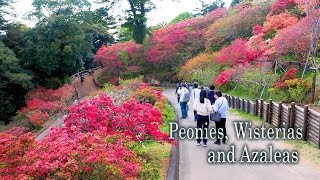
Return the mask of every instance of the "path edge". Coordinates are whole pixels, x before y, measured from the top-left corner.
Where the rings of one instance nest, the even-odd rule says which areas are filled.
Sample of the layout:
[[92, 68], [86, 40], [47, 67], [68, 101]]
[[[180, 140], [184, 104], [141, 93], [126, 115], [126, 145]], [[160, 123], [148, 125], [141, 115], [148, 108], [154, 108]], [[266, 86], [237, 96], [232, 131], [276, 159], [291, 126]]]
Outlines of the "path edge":
[[[171, 149], [170, 160], [167, 176], [167, 180], [179, 180], [179, 171], [180, 157], [179, 144], [179, 140], [177, 137], [177, 133], [175, 133], [174, 137], [176, 141], [176, 145], [173, 145]], [[169, 101], [170, 104], [173, 109], [174, 109], [175, 113], [175, 121], [177, 124], [179, 119], [178, 116], [177, 111], [172, 104], [172, 103], [173, 102]]]

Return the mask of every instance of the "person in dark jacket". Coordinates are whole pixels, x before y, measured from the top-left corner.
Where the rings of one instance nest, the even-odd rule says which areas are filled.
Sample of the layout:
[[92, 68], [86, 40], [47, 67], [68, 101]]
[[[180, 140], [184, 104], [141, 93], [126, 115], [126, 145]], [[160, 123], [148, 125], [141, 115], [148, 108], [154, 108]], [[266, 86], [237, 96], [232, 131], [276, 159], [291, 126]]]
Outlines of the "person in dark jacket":
[[208, 93], [208, 98], [213, 106], [214, 102], [215, 104], [215, 96], [214, 98], [215, 91], [215, 87], [216, 86], [212, 85], [209, 87], [210, 91]]

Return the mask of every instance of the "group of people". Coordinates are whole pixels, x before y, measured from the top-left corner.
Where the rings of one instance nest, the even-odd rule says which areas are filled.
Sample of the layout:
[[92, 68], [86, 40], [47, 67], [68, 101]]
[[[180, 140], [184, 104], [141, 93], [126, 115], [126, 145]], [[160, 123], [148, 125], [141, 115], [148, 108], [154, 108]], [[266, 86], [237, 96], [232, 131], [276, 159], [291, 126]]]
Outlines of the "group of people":
[[[225, 144], [227, 140], [226, 129], [226, 122], [228, 107], [228, 102], [226, 98], [222, 96], [221, 91], [216, 91], [214, 84], [209, 87], [205, 84], [200, 87], [198, 83], [195, 82], [192, 87], [190, 86], [188, 87], [186, 83], [183, 84], [179, 83], [176, 88], [176, 92], [182, 115], [181, 119], [186, 119], [188, 116], [188, 104], [193, 104], [194, 114], [194, 119], [197, 123], [198, 137], [201, 137], [201, 129], [203, 133], [208, 130], [209, 124], [210, 115], [215, 112], [220, 113], [221, 117], [219, 121], [215, 121], [215, 124], [217, 131], [222, 131], [223, 137], [217, 139], [214, 143], [220, 146], [221, 142]], [[207, 145], [207, 138], [203, 136], [201, 139], [197, 139], [197, 145], [200, 146], [201, 144], [201, 140], [203, 141], [203, 146], [206, 147]]]

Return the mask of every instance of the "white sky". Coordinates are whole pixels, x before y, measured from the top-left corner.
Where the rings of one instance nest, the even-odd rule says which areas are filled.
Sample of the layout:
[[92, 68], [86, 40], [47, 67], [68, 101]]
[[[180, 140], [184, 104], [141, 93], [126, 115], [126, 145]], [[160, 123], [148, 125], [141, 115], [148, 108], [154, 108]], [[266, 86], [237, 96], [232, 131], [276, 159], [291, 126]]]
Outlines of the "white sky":
[[[153, 2], [157, 3], [156, 4], [156, 9], [148, 13], [148, 23], [147, 21], [148, 26], [153, 26], [163, 22], [168, 22], [175, 18], [178, 15], [183, 12], [191, 12], [197, 8], [201, 6], [201, 4], [199, 0], [158, 0]], [[13, 6], [15, 9], [17, 15], [18, 16], [12, 20], [23, 22], [22, 23], [29, 25], [27, 26], [32, 26], [35, 24], [31, 22], [23, 19], [24, 16], [27, 12], [32, 10], [32, 4], [33, 0], [16, 0], [16, 2]], [[232, 0], [224, 0], [228, 6], [229, 6]], [[212, 1], [210, 0], [204, 0], [202, 1], [208, 2]], [[93, 4], [93, 8], [98, 7]], [[95, 0], [91, 0], [92, 2]]]

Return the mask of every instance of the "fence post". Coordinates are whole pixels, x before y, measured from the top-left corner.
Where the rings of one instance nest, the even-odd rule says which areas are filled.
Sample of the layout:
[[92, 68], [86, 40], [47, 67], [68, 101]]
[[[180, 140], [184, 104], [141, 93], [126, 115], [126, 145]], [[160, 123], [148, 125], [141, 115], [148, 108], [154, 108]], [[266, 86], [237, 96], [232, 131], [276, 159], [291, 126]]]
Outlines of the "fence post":
[[235, 97], [231, 96], [231, 106], [234, 110], [234, 98]]
[[264, 102], [262, 98], [260, 101], [260, 118], [263, 119], [263, 110]]
[[239, 104], [240, 98], [237, 97], [236, 99], [235, 106], [236, 109], [240, 109], [238, 108]]
[[243, 98], [242, 103], [242, 111], [246, 111], [246, 110], [245, 106], [246, 107], [245, 101], [246, 102]]
[[250, 100], [247, 100], [247, 105], [246, 109], [247, 113], [250, 113]]
[[273, 108], [273, 101], [271, 98], [269, 104], [270, 104], [269, 109], [269, 119], [268, 120], [269, 124], [272, 124]]
[[294, 116], [295, 110], [295, 102], [292, 102], [291, 105], [290, 117], [289, 121], [290, 125], [290, 128], [294, 128], [295, 120], [295, 114]]
[[277, 127], [280, 128], [281, 124], [281, 119], [282, 115], [281, 117], [282, 109], [282, 104], [280, 101], [278, 111], [278, 120]]
[[308, 105], [305, 105], [304, 108], [304, 112], [303, 127], [303, 133], [302, 138], [305, 142], [307, 139], [307, 127], [308, 113], [309, 109], [308, 111]]
[[268, 103], [265, 105], [267, 106], [266, 111], [266, 122], [269, 123], [269, 118], [270, 104]]
[[254, 113], [257, 117], [258, 115], [258, 111], [259, 103], [257, 98], [256, 97], [255, 106], [255, 111]]

